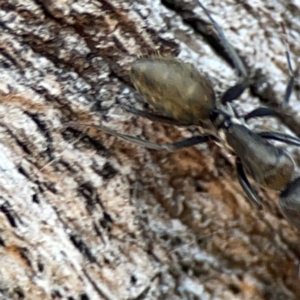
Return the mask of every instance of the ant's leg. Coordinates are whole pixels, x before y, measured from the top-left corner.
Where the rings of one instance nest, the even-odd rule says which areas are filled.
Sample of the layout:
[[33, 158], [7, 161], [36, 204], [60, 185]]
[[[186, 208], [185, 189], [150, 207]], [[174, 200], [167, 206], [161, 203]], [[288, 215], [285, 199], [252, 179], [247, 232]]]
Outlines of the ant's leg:
[[248, 84], [241, 82], [242, 83], [238, 83], [232, 87], [225, 91], [221, 98], [221, 102], [223, 105], [227, 103], [231, 102], [239, 98], [248, 86]]
[[285, 134], [278, 132], [265, 131], [263, 132], [255, 132], [255, 133], [263, 138], [268, 139], [279, 141], [288, 144], [298, 146], [300, 146], [300, 139], [296, 137], [290, 136], [292, 135]]
[[248, 73], [246, 69], [245, 65], [242, 61], [234, 48], [227, 39], [221, 28], [217, 23], [212, 17], [204, 5], [198, 0], [198, 3], [200, 6], [204, 11], [206, 15], [209, 19], [213, 25], [214, 28], [218, 34], [222, 43], [228, 54], [232, 60], [235, 66], [235, 68], [242, 76], [242, 77], [246, 78], [248, 77]]
[[76, 122], [69, 122], [64, 125], [67, 126], [77, 127], [82, 125], [87, 126], [94, 127], [100, 130], [127, 141], [151, 149], [160, 150], [164, 150], [173, 151], [203, 143], [207, 142], [212, 139], [215, 139], [215, 137], [211, 135], [199, 135], [188, 138], [172, 143], [164, 144], [160, 144], [148, 141], [140, 138], [125, 134], [120, 133], [107, 127], [100, 125], [96, 125], [84, 123]]
[[207, 17], [208, 17], [217, 33], [223, 45], [229, 56], [233, 62], [235, 68], [238, 72], [238, 74], [242, 76], [242, 82], [237, 83], [236, 85], [230, 88], [225, 92], [221, 98], [222, 105], [228, 103], [226, 102], [231, 102], [239, 97], [249, 85], [248, 80], [249, 75], [245, 65], [242, 60], [239, 56], [234, 48], [231, 44], [227, 39], [222, 29], [212, 17], [204, 5], [198, 0], [199, 5], [204, 11]]
[[[219, 25], [217, 24], [203, 4], [198, 0], [198, 3], [212, 23], [215, 29], [218, 34], [223, 45], [234, 64], [235, 68], [242, 76], [242, 82], [238, 83], [234, 86], [230, 88], [222, 95], [221, 100], [222, 104], [226, 104], [227, 102], [231, 102], [239, 97], [244, 91], [248, 87], [249, 83], [247, 83], [249, 75], [246, 69], [245, 65], [239, 56], [234, 48], [227, 39]], [[294, 76], [295, 72], [292, 67], [289, 51], [286, 49], [286, 55], [290, 76], [286, 89], [283, 103], [283, 107], [287, 105], [289, 101], [292, 91], [294, 84]], [[282, 29], [284, 34], [286, 35], [286, 31], [283, 23], [281, 23]]]
[[[252, 118], [268, 116], [272, 116], [276, 117], [281, 118], [285, 115], [273, 109], [264, 107], [260, 107], [256, 109], [242, 117], [247, 121]], [[287, 62], [290, 74], [288, 83], [286, 89], [283, 104], [282, 102], [282, 107], [286, 107], [288, 103], [293, 89], [294, 83], [295, 78], [294, 77], [295, 72], [292, 67], [291, 61], [290, 54], [288, 50], [285, 51], [286, 54]], [[284, 25], [282, 24], [281, 23], [284, 33], [285, 34], [286, 34]], [[227, 93], [226, 91], [224, 95]]]
[[300, 229], [300, 177], [298, 177], [298, 178], [288, 185], [287, 187], [280, 195], [279, 203], [282, 211], [285, 216], [289, 221], [292, 225], [294, 225], [299, 231]]
[[[289, 72], [290, 73], [289, 77], [289, 81], [286, 88], [283, 104], [282, 103], [283, 107], [287, 106], [288, 103], [293, 89], [294, 83], [295, 77], [294, 79], [295, 72], [293, 69], [291, 61], [290, 54], [288, 50], [288, 44], [286, 40], [284, 40], [284, 41], [286, 45], [286, 49], [285, 53], [286, 55]], [[283, 23], [280, 23], [282, 28], [283, 33], [286, 37], [287, 34], [286, 33], [285, 27]]]
[[175, 125], [180, 126], [188, 126], [191, 124], [186, 124], [180, 123], [176, 120], [165, 116], [142, 110], [134, 109], [136, 108], [127, 105], [121, 104], [121, 106], [124, 110], [133, 114], [136, 115], [147, 118], [152, 121], [160, 122], [162, 123]]
[[286, 51], [286, 55], [290, 72], [290, 78], [287, 86], [286, 89], [284, 98], [283, 107], [287, 106], [288, 103], [294, 86], [294, 73], [295, 73], [292, 68], [291, 64], [290, 55], [288, 51]]
[[279, 118], [281, 118], [285, 115], [279, 112], [274, 109], [266, 107], [259, 107], [248, 113], [245, 115], [241, 116], [246, 122], [250, 119], [260, 117], [271, 116]]
[[251, 185], [248, 180], [242, 164], [239, 158], [237, 158], [236, 161], [236, 165], [237, 175], [239, 182], [243, 189], [246, 194], [251, 202], [252, 203], [259, 209], [262, 209], [262, 204], [259, 198], [257, 193]]

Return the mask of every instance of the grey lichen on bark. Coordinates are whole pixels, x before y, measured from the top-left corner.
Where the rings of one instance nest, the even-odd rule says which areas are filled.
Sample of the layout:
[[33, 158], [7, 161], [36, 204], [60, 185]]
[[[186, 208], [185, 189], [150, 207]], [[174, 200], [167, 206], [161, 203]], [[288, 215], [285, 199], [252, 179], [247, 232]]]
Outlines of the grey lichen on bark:
[[[17, 1], [0, 1], [0, 133], [0, 188], [0, 299], [299, 299], [300, 291], [298, 274], [299, 236], [295, 228], [289, 225], [279, 210], [276, 192], [261, 190], [260, 195], [264, 202], [264, 210], [258, 211], [250, 205], [237, 181], [232, 160], [226, 151], [211, 143], [171, 153], [145, 149], [110, 136], [93, 128], [65, 126], [66, 122], [76, 121], [94, 124], [101, 122], [116, 130], [160, 142], [170, 142], [197, 132], [196, 128], [179, 128], [151, 122], [125, 112], [119, 107], [120, 102], [140, 107], [144, 105], [132, 86], [129, 76], [130, 65], [139, 55], [177, 56], [192, 63], [211, 77], [218, 91], [223, 91], [236, 81], [236, 75], [220, 53], [214, 52], [210, 44], [212, 31], [200, 8], [191, 1], [131, 1], [103, 0]], [[252, 87], [252, 93], [246, 93], [235, 104], [240, 111], [249, 111], [263, 101], [276, 107], [283, 97], [288, 74], [279, 22], [285, 22], [294, 68], [298, 69], [300, 57], [299, 5], [284, 1], [256, 2], [203, 1], [222, 27], [226, 35], [244, 58], [251, 69], [264, 74], [264, 82]], [[299, 82], [296, 82], [287, 117], [282, 120], [256, 120], [250, 125], [254, 128], [270, 127], [282, 131], [291, 130], [299, 136]], [[287, 147], [296, 160], [298, 149]]]

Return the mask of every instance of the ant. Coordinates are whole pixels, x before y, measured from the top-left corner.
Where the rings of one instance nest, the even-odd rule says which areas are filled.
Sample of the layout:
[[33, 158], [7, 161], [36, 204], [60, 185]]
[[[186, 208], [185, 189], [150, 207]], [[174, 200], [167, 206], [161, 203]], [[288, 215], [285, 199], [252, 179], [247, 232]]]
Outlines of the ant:
[[[300, 146], [300, 139], [282, 133], [269, 131], [263, 132], [254, 132], [247, 128], [245, 122], [251, 118], [266, 116], [279, 116], [277, 111], [270, 108], [260, 107], [253, 110], [242, 118], [237, 116], [229, 104], [240, 96], [249, 85], [251, 80], [246, 67], [233, 47], [227, 39], [219, 26], [202, 3], [198, 0], [198, 3], [212, 24], [228, 54], [234, 63], [235, 68], [241, 78], [234, 86], [229, 88], [221, 97], [221, 105], [217, 106], [215, 92], [210, 81], [193, 66], [176, 58], [157, 57], [141, 58], [134, 62], [131, 69], [131, 79], [136, 89], [143, 97], [159, 114], [123, 105], [125, 110], [136, 115], [145, 117], [151, 120], [181, 126], [201, 125], [211, 129], [207, 133], [190, 137], [173, 143], [165, 144], [159, 144], [121, 133], [101, 125], [94, 125], [82, 123], [70, 122], [66, 125], [83, 125], [92, 126], [110, 134], [151, 149], [172, 151], [211, 141], [220, 141], [221, 136], [236, 156], [236, 165], [237, 177], [241, 186], [249, 199], [258, 209], [262, 209], [262, 203], [257, 193], [248, 180], [246, 173], [250, 174], [256, 183], [270, 189], [281, 191], [279, 202], [281, 208], [288, 221], [300, 230], [300, 177], [293, 181], [294, 167], [294, 162], [288, 153], [268, 142], [269, 139], [293, 145]], [[289, 52], [285, 51], [290, 73], [290, 78], [285, 93], [283, 105], [288, 103], [294, 83], [294, 72], [292, 68]]]

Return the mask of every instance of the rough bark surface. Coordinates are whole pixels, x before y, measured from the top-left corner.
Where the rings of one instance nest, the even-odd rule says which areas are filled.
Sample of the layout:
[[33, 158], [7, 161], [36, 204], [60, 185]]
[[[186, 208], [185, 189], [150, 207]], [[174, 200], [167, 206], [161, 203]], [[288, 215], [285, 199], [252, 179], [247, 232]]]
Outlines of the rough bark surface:
[[[55, 1], [25, 0], [1, 0], [0, 5], [0, 163], [0, 299], [192, 299], [300, 299], [298, 268], [300, 253], [298, 232], [282, 217], [275, 192], [260, 190], [265, 209], [258, 211], [249, 204], [236, 178], [233, 160], [223, 149], [211, 143], [171, 153], [145, 149], [91, 128], [82, 127], [70, 128], [63, 125], [70, 120], [96, 124], [100, 122], [113, 129], [159, 142], [170, 142], [197, 132], [198, 128], [180, 128], [160, 124], [125, 113], [118, 104], [122, 102], [139, 107], [143, 105], [131, 85], [128, 74], [131, 64], [137, 56], [158, 53], [162, 55], [177, 55], [207, 73], [220, 93], [237, 81], [236, 75], [228, 63], [201, 9], [192, 1], [179, 1], [59, 0]], [[203, 1], [223, 29], [228, 38], [245, 59], [250, 69], [264, 74], [264, 81], [254, 86], [234, 104], [240, 112], [250, 111], [262, 101], [276, 107], [282, 101], [288, 76], [280, 23], [285, 23], [294, 68], [299, 70], [300, 54], [300, 0], [250, 1]], [[252, 128], [270, 128], [284, 132], [291, 130], [300, 137], [299, 82], [296, 82], [287, 115], [280, 121], [268, 118], [251, 122]], [[284, 146], [298, 162], [299, 150]]]

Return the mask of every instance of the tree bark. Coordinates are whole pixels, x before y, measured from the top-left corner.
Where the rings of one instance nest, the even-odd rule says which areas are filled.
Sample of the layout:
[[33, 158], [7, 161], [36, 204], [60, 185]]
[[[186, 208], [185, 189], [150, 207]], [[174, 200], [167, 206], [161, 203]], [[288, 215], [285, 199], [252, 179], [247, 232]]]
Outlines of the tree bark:
[[[237, 81], [237, 77], [209, 22], [195, 1], [140, 1], [96, 0], [23, 1], [1, 0], [0, 5], [0, 95], [1, 133], [0, 154], [1, 158], [0, 187], [0, 299], [260, 299], [300, 299], [298, 268], [300, 254], [298, 231], [290, 225], [279, 210], [277, 192], [259, 189], [265, 208], [260, 212], [250, 205], [236, 178], [234, 160], [223, 148], [211, 143], [174, 152], [149, 150], [126, 142], [90, 127], [78, 126], [74, 128], [66, 126], [66, 122], [74, 121], [96, 124], [102, 123], [115, 130], [161, 143], [171, 142], [197, 133], [199, 129], [163, 125], [124, 112], [119, 104], [124, 103], [140, 108], [144, 106], [140, 96], [133, 89], [129, 76], [130, 65], [139, 55], [177, 56], [192, 63], [211, 79], [219, 95]], [[283, 100], [288, 74], [283, 37], [287, 39], [297, 80], [299, 76], [300, 46], [300, 1], [226, 1], [203, 1], [230, 41], [245, 60], [252, 72], [260, 74], [259, 79], [234, 105], [240, 114], [248, 112], [262, 103], [277, 108]], [[291, 131], [300, 136], [299, 82], [296, 81], [289, 107], [282, 111], [287, 114], [280, 121], [269, 118], [258, 119], [250, 123], [252, 130], [269, 128], [283, 132]], [[298, 148], [284, 146], [296, 162], [300, 161]], [[285, 24], [287, 35], [282, 34], [280, 22]]]

